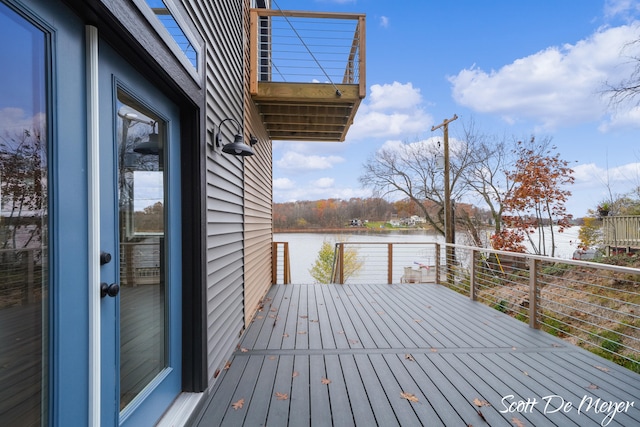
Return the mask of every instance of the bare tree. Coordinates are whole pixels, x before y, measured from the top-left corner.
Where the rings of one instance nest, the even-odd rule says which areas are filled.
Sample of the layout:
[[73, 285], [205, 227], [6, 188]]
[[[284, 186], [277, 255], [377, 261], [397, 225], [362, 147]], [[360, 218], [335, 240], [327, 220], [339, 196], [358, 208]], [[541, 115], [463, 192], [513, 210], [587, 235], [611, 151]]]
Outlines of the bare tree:
[[[417, 205], [427, 221], [437, 233], [444, 235], [444, 206], [443, 171], [439, 163], [439, 158], [442, 152], [438, 138], [431, 138], [427, 140], [386, 146], [379, 150], [363, 164], [364, 171], [359, 180], [364, 187], [370, 188], [380, 197], [393, 194], [407, 198]], [[450, 144], [450, 187], [452, 200], [461, 200], [469, 189], [465, 174], [477, 160], [475, 140], [466, 141], [455, 141]]]
[[[499, 234], [502, 226], [503, 202], [505, 197], [513, 187], [514, 183], [505, 172], [512, 169], [515, 163], [514, 149], [517, 141], [513, 138], [509, 140], [505, 137], [498, 137], [480, 132], [473, 120], [463, 125], [464, 139], [475, 149], [472, 153], [474, 160], [470, 162], [467, 172], [463, 175], [466, 185], [476, 196], [483, 201], [491, 216], [495, 234]], [[481, 246], [486, 242], [481, 242], [478, 238], [475, 242], [477, 246]], [[471, 231], [472, 224], [467, 227]]]
[[640, 95], [640, 56], [636, 53], [640, 44], [640, 38], [625, 44], [620, 55], [626, 56], [630, 63], [634, 63], [634, 68], [629, 77], [615, 83], [605, 82], [605, 88], [604, 93], [609, 96], [611, 106], [618, 106], [622, 104], [631, 103], [636, 105], [640, 104], [640, 100], [637, 95]]

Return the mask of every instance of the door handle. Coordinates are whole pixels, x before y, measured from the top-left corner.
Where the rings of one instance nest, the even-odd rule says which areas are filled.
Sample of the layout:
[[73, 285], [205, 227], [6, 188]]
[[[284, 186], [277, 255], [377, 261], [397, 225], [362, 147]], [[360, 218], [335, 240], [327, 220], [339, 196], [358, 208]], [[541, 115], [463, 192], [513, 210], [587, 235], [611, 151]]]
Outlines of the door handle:
[[116, 283], [108, 284], [102, 281], [101, 286], [101, 297], [103, 298], [108, 295], [108, 296], [113, 297], [117, 296], [120, 290], [120, 286]]
[[100, 254], [100, 265], [104, 265], [109, 263], [111, 261], [112, 257], [110, 253], [103, 251], [101, 251]]

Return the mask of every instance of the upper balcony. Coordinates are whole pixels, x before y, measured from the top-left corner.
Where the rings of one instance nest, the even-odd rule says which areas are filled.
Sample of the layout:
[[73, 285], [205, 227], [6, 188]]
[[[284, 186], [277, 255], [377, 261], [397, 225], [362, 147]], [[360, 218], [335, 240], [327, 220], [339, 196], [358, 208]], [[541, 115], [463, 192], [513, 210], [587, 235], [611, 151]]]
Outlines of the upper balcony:
[[351, 14], [285, 11], [269, 9], [250, 9], [250, 93], [260, 113], [271, 140], [320, 141], [344, 141], [359, 105], [366, 93], [365, 76], [365, 16], [361, 14]]

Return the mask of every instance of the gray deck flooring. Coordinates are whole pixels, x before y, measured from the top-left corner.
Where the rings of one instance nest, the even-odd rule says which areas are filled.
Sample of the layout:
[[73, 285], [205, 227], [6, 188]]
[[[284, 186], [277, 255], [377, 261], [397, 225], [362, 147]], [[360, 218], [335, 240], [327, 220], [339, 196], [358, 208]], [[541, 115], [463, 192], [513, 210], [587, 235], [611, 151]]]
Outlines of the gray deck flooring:
[[[220, 372], [207, 406], [198, 419], [196, 426], [393, 426], [483, 426], [599, 426], [640, 426], [640, 376], [579, 348], [438, 285], [403, 284], [399, 285], [275, 285], [264, 300], [264, 306], [245, 333], [227, 367]], [[622, 402], [621, 406], [611, 406], [608, 402]]]

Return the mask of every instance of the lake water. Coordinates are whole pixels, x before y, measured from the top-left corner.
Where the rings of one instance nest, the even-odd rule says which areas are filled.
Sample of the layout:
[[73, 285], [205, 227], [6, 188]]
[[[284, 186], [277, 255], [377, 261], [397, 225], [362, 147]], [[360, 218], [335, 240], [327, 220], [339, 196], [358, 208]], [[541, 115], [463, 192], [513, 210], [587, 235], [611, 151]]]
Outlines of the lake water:
[[[386, 243], [390, 242], [437, 243], [443, 243], [444, 239], [431, 232], [399, 230], [381, 233], [354, 232], [336, 233], [274, 233], [274, 242], [289, 242], [289, 248], [292, 283], [315, 283], [309, 271], [315, 262], [319, 251], [324, 241], [328, 241], [332, 246], [337, 242], [377, 242]], [[577, 248], [579, 227], [572, 227], [563, 233], [556, 233], [556, 258], [570, 259]], [[419, 263], [434, 264], [433, 252], [422, 247], [415, 247], [413, 256], [408, 255], [402, 265], [394, 266], [394, 276], [400, 277], [403, 268]], [[361, 258], [368, 264], [379, 264], [375, 255], [370, 254]], [[461, 245], [468, 243], [460, 241]], [[457, 233], [462, 237], [464, 233]]]

